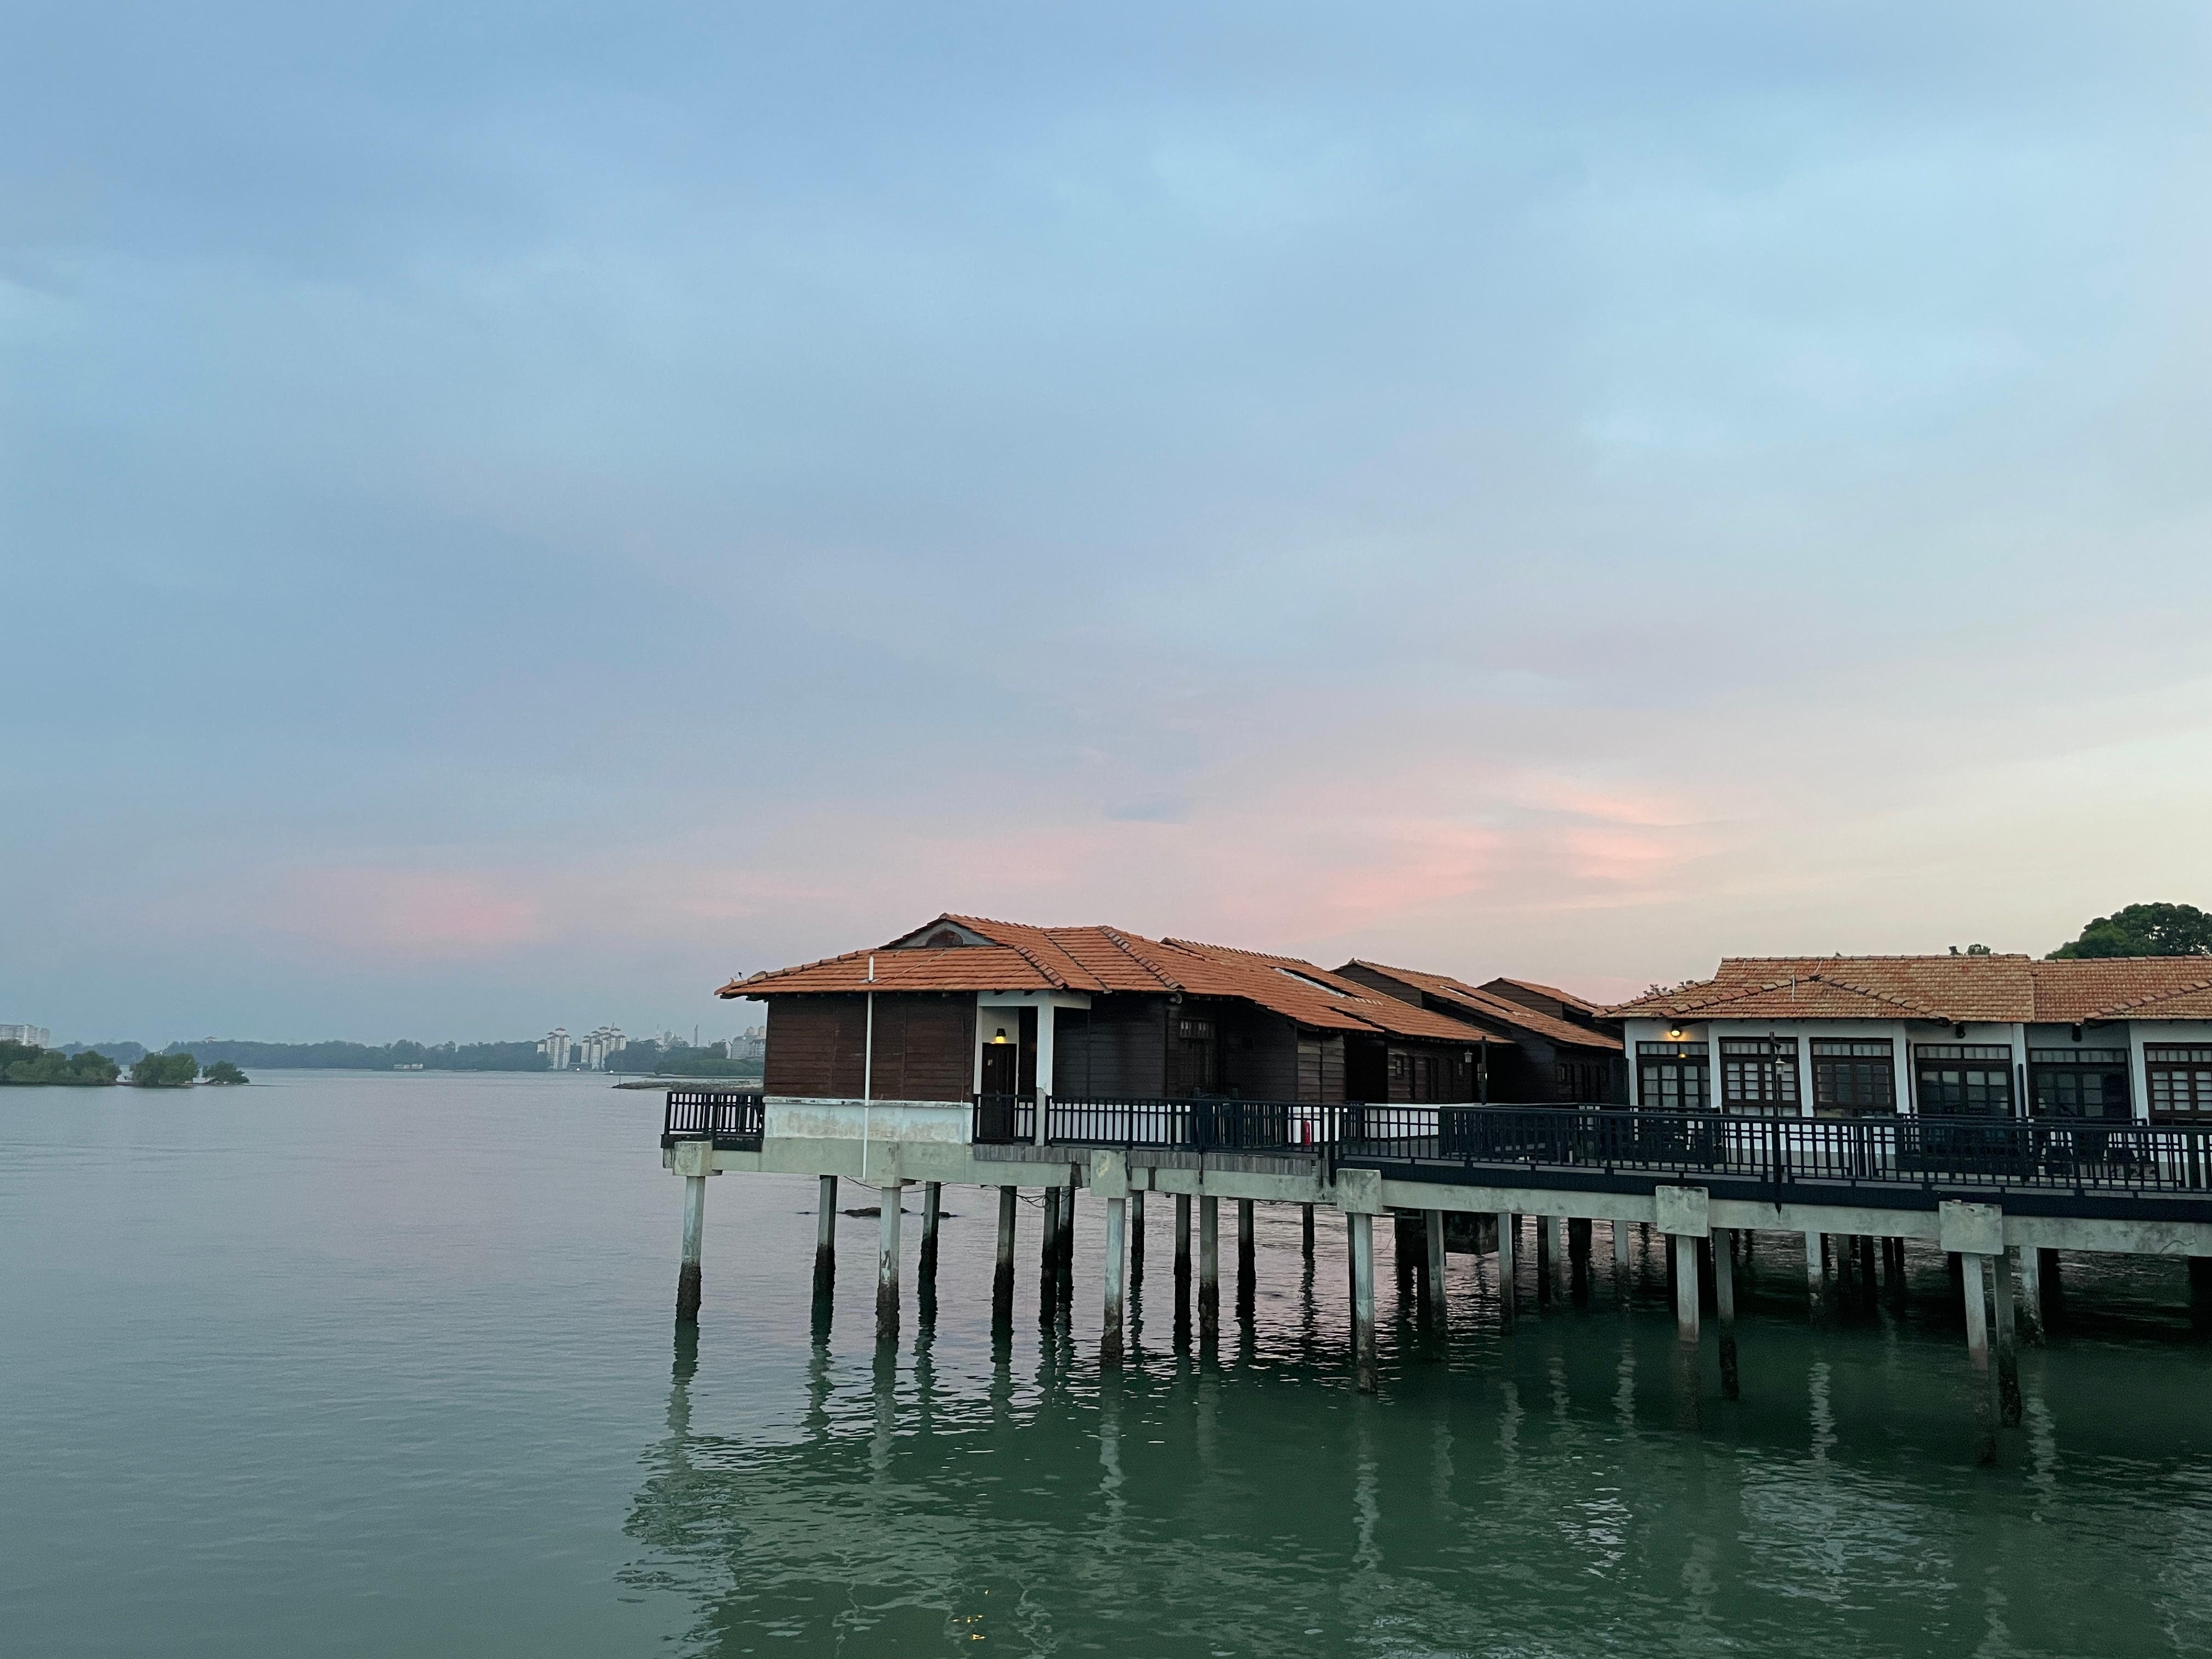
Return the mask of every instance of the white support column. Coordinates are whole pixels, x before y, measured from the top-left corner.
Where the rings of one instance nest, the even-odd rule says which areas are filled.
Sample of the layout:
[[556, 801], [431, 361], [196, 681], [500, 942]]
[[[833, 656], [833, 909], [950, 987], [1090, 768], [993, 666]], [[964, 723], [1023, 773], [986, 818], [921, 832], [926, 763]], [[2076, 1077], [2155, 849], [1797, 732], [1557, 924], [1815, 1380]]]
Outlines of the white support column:
[[1126, 1291], [1125, 1269], [1127, 1200], [1118, 1196], [1108, 1200], [1105, 1236], [1104, 1304], [1101, 1351], [1102, 1364], [1119, 1364], [1123, 1358]]
[[1987, 1256], [1961, 1252], [1962, 1300], [1970, 1364], [1978, 1461], [1989, 1465], [1996, 1460], [1996, 1413], [1985, 1301]]
[[682, 1228], [681, 1260], [676, 1315], [678, 1322], [695, 1323], [697, 1320], [702, 1294], [702, 1267], [704, 1205], [707, 1177], [702, 1174], [685, 1176], [685, 1192]]
[[900, 1319], [900, 1267], [902, 1183], [895, 1182], [879, 1188], [879, 1258], [877, 1307], [877, 1334], [878, 1341], [896, 1340]]
[[1515, 1317], [1516, 1296], [1516, 1236], [1517, 1218], [1513, 1212], [1499, 1212], [1494, 1217], [1497, 1249], [1498, 1292], [1503, 1328], [1510, 1331]]
[[1631, 1240], [1627, 1223], [1616, 1219], [1611, 1223], [1613, 1287], [1616, 1298], [1624, 1303], [1629, 1299], [1632, 1277]]
[[1996, 1364], [2001, 1422], [2009, 1426], [2020, 1424], [2023, 1413], [2014, 1334], [2014, 1294], [2009, 1250], [2001, 1249], [1990, 1259], [1991, 1267]]
[[1803, 1235], [1810, 1315], [1815, 1324], [1825, 1321], [1827, 1310], [1827, 1269], [1822, 1234], [1817, 1231], [1808, 1231]]
[[994, 1284], [994, 1320], [996, 1324], [1005, 1324], [1011, 1320], [1014, 1279], [1018, 1202], [1017, 1188], [1012, 1186], [1000, 1187]]
[[1445, 1324], [1445, 1279], [1447, 1262], [1444, 1212], [1432, 1208], [1425, 1212], [1429, 1287], [1428, 1323], [1440, 1330]]
[[1698, 1258], [1698, 1241], [1694, 1237], [1669, 1235], [1676, 1267], [1674, 1283], [1679, 1341], [1694, 1346], [1700, 1341], [1699, 1273]]
[[1360, 1392], [1371, 1394], [1380, 1390], [1375, 1337], [1375, 1269], [1371, 1214], [1350, 1212], [1346, 1217], [1352, 1284], [1353, 1353], [1356, 1386]]
[[2022, 1340], [2032, 1344], [2042, 1342], [2044, 1335], [2042, 1310], [2041, 1265], [2039, 1250], [2034, 1246], [2021, 1246], [2019, 1249], [2020, 1312]]
[[1036, 1144], [1043, 1145], [1047, 1143], [1048, 1106], [1054, 1083], [1056, 1009], [1048, 998], [1036, 1010]]
[[1202, 1339], [1218, 1335], [1219, 1321], [1218, 1199], [1211, 1195], [1200, 1196], [1200, 1267], [1199, 1304], [1200, 1333]]

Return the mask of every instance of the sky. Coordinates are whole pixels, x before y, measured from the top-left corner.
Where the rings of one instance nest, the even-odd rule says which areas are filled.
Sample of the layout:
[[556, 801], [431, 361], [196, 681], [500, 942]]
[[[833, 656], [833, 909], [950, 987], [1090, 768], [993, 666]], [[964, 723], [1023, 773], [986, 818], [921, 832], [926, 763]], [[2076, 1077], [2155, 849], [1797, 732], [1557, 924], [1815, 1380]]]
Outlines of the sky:
[[732, 1031], [760, 1016], [710, 996], [727, 976], [883, 941], [946, 910], [1543, 980], [1611, 997], [1710, 972], [1721, 954], [2051, 948], [2128, 902], [2212, 902], [2212, 13], [2178, 4], [950, 5], [14, 4], [0, 23], [0, 1014], [75, 1039], [491, 1039], [599, 1024]]

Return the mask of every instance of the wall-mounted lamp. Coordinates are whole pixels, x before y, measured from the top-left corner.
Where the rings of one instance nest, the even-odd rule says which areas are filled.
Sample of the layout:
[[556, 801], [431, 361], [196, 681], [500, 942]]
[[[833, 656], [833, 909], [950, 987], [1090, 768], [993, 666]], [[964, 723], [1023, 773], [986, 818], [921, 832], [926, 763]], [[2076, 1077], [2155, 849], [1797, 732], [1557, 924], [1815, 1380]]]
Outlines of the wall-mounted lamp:
[[1009, 1043], [1010, 1040], [1005, 1028], [1001, 1027], [996, 1029], [995, 1035], [988, 1041], [992, 1045], [1001, 1045]]
[[1678, 1028], [1670, 1028], [1665, 1034], [1665, 1040], [1672, 1042], [1680, 1042], [1685, 1039], [1685, 1034], [1683, 1030]]

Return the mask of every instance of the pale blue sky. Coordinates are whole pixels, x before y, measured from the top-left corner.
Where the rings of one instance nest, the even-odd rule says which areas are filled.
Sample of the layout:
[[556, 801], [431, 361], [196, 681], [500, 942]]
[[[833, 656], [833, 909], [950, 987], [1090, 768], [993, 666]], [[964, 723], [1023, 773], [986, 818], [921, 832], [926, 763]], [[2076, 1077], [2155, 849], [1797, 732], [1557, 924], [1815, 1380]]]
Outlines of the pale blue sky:
[[1721, 951], [2051, 947], [2094, 913], [2143, 897], [2212, 902], [2212, 440], [2211, 26], [2197, 6], [966, 7], [16, 6], [0, 22], [0, 692], [11, 763], [0, 782], [0, 1013], [74, 1037], [517, 1036], [564, 1024], [744, 1023], [705, 994], [724, 975], [883, 939], [946, 907], [1626, 989], [1707, 970]]

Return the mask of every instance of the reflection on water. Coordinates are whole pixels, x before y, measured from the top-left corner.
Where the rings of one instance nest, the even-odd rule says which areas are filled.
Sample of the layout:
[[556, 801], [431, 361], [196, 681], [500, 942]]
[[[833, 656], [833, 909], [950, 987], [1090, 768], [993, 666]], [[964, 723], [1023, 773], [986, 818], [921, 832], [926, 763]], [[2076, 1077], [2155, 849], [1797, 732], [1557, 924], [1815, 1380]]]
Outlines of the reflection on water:
[[[1684, 1380], [1653, 1253], [1639, 1249], [1632, 1309], [1553, 1307], [1501, 1340], [1480, 1263], [1453, 1259], [1451, 1335], [1434, 1343], [1401, 1317], [1381, 1398], [1354, 1394], [1341, 1361], [1342, 1328], [1316, 1289], [1341, 1277], [1278, 1249], [1261, 1262], [1276, 1291], [1212, 1350], [1137, 1335], [1129, 1366], [1102, 1374], [1071, 1321], [1018, 1325], [946, 1364], [933, 1326], [901, 1348], [842, 1350], [819, 1325], [787, 1432], [714, 1432], [694, 1420], [696, 1337], [678, 1333], [665, 1437], [647, 1449], [628, 1533], [645, 1551], [629, 1582], [682, 1593], [697, 1608], [689, 1651], [905, 1654], [969, 1648], [1121, 1654], [1741, 1652], [2134, 1654], [2205, 1651], [2212, 1604], [2212, 1435], [2197, 1405], [2203, 1351], [2170, 1343], [2079, 1344], [2027, 1357], [2026, 1419], [1996, 1472], [1977, 1470], [1938, 1261], [1918, 1264], [1933, 1285], [1919, 1302], [1816, 1333], [1775, 1310], [1802, 1308], [1802, 1290], [1771, 1255], [1744, 1274], [1743, 1401], [1721, 1403], [1711, 1340], [1698, 1378]], [[948, 1322], [988, 1303], [947, 1295]], [[1686, 1411], [1685, 1386], [1704, 1399], [1698, 1427]]]

